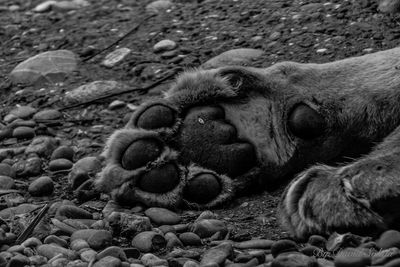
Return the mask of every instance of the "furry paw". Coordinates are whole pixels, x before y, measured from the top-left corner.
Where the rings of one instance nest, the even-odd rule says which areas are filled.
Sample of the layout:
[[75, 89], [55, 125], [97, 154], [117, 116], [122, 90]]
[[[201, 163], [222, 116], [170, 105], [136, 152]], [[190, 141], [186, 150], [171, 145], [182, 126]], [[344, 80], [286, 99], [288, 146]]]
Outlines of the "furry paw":
[[386, 164], [391, 161], [391, 156], [386, 155], [381, 157], [366, 158], [343, 167], [331, 167], [323, 165], [313, 167], [300, 174], [287, 188], [281, 202], [280, 216], [283, 224], [296, 237], [303, 239], [312, 234], [330, 234], [335, 231], [350, 231], [361, 234], [373, 235], [381, 232], [386, 229], [399, 227], [400, 214], [397, 207], [400, 196], [400, 190], [397, 179], [398, 175], [397, 167]]
[[176, 207], [182, 204], [203, 208], [215, 206], [225, 201], [233, 196], [235, 184], [232, 178], [237, 178], [247, 173], [256, 166], [257, 162], [255, 151], [250, 143], [238, 139], [236, 128], [225, 120], [224, 110], [218, 106], [195, 106], [185, 110], [180, 110], [172, 104], [165, 101], [143, 104], [133, 115], [126, 128], [116, 131], [110, 138], [104, 155], [107, 160], [107, 164], [96, 181], [96, 187], [102, 191], [110, 192], [117, 201], [123, 204], [131, 205], [138, 202], [151, 206]]

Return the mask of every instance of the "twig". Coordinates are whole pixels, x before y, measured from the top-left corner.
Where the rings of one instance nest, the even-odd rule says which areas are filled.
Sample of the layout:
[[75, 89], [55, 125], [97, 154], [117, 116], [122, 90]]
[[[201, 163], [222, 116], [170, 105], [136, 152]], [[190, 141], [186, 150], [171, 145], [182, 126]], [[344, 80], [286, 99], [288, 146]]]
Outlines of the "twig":
[[145, 22], [156, 15], [157, 14], [153, 14], [146, 17], [125, 34], [119, 38], [114, 42], [105, 48], [97, 52], [92, 55], [88, 56], [88, 57], [83, 59], [82, 61], [85, 62], [108, 50], [119, 43], [121, 41], [134, 32]]
[[16, 244], [20, 244], [24, 241], [30, 236], [34, 229], [45, 215], [47, 212], [50, 206], [50, 205], [48, 202], [39, 212], [35, 217], [33, 220], [18, 237], [16, 241]]
[[135, 88], [119, 92], [109, 94], [90, 100], [84, 102], [78, 103], [63, 107], [57, 110], [62, 111], [77, 107], [91, 104], [108, 98], [125, 94], [133, 92], [138, 92], [142, 94], [146, 93], [147, 91], [172, 78], [176, 75], [178, 69], [174, 69], [168, 74], [162, 78], [151, 84], [145, 87], [141, 88]]

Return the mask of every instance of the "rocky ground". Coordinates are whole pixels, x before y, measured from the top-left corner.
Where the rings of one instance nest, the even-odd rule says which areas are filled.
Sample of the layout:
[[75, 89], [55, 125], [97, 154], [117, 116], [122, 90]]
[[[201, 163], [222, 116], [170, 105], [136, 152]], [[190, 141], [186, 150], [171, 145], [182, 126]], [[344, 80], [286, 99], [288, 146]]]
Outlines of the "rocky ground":
[[334, 235], [329, 238], [314, 236], [305, 244], [295, 244], [278, 225], [275, 208], [282, 192], [280, 188], [258, 195], [240, 198], [221, 209], [210, 212], [180, 210], [173, 212], [168, 210], [138, 206], [122, 209], [109, 200], [108, 196], [95, 194], [85, 188], [85, 182], [102, 167], [98, 158], [107, 137], [114, 130], [121, 127], [141, 102], [161, 94], [175, 75], [185, 69], [200, 67], [208, 68], [224, 64], [267, 66], [285, 60], [304, 62], [324, 62], [396, 47], [400, 36], [399, 16], [378, 13], [376, 2], [371, 0], [321, 2], [312, 0], [278, 1], [253, 0], [159, 1], [100, 0], [46, 1], [2, 0], [0, 4], [0, 86], [1, 102], [0, 119], [0, 266], [44, 265], [53, 266], [196, 266], [200, 265], [276, 266], [400, 266], [400, 233], [396, 231], [385, 232], [376, 242], [352, 234]]

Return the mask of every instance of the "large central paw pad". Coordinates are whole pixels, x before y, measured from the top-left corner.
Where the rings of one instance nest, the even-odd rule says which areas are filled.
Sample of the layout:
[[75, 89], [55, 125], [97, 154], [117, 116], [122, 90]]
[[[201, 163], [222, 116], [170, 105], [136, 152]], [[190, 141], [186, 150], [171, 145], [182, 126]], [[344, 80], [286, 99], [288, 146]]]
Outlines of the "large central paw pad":
[[111, 137], [106, 147], [105, 156], [107, 160], [107, 165], [100, 174], [96, 181], [97, 187], [103, 191], [111, 192], [116, 200], [125, 204], [131, 205], [138, 202], [151, 206], [176, 207], [182, 204], [204, 208], [212, 207], [224, 202], [234, 195], [234, 184], [232, 179], [238, 179], [255, 167], [257, 162], [255, 150], [251, 144], [238, 139], [236, 128], [226, 120], [224, 110], [218, 106], [197, 106], [184, 110], [180, 110], [169, 103], [161, 102], [144, 104], [133, 115], [125, 129], [117, 130]]

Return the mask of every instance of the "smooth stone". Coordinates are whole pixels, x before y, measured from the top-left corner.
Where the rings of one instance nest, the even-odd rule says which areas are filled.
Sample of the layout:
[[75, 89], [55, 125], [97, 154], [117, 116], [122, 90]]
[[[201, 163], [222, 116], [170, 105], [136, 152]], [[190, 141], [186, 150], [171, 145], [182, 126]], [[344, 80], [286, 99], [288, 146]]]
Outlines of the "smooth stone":
[[395, 259], [385, 264], [384, 267], [399, 267], [400, 265], [400, 259]]
[[111, 256], [117, 258], [118, 258], [122, 261], [127, 261], [127, 257], [123, 249], [117, 246], [110, 246], [105, 249], [97, 254], [97, 259], [101, 259], [107, 256]]
[[145, 231], [136, 235], [133, 239], [131, 245], [136, 248], [140, 251], [144, 253], [155, 251], [162, 249], [166, 246], [166, 242], [165, 238], [161, 235], [155, 232], [151, 231]]
[[84, 240], [82, 239], [77, 239], [73, 241], [70, 244], [70, 248], [75, 251], [78, 251], [85, 248], [90, 248], [89, 244]]
[[21, 243], [22, 246], [27, 247], [36, 247], [42, 245], [42, 243], [38, 238], [34, 237], [31, 237], [25, 240], [25, 241]]
[[184, 232], [186, 233], [181, 233], [179, 236], [180, 241], [186, 246], [201, 246], [202, 244], [201, 239], [197, 234], [190, 232]]
[[319, 267], [318, 263], [315, 258], [307, 256], [303, 254], [296, 252], [291, 252], [287, 253], [284, 253], [280, 254], [272, 261], [271, 266], [272, 267]]
[[46, 257], [39, 255], [36, 255], [29, 257], [30, 264], [36, 266], [41, 266], [46, 264], [47, 262], [47, 261]]
[[31, 212], [33, 210], [38, 208], [40, 206], [38, 205], [25, 203], [14, 207], [12, 207], [4, 209], [0, 211], [0, 218], [3, 218], [1, 219], [6, 220], [16, 215], [18, 215]]
[[201, 238], [205, 238], [210, 237], [219, 231], [224, 237], [228, 231], [226, 223], [220, 220], [212, 219], [201, 219], [203, 220], [199, 220], [192, 224], [191, 231], [195, 233]]
[[35, 135], [35, 129], [31, 128], [32, 127], [21, 126], [14, 129], [12, 135], [14, 138], [21, 139], [32, 139]]
[[12, 110], [8, 113], [16, 116], [21, 119], [27, 119], [31, 117], [31, 116], [37, 112], [37, 109], [29, 106], [20, 106]]
[[81, 185], [93, 176], [102, 169], [102, 165], [100, 161], [100, 160], [95, 157], [86, 157], [77, 161], [73, 166], [68, 176], [68, 180], [71, 184], [74, 189], [78, 188]]
[[34, 156], [35, 157], [31, 157], [26, 160], [21, 160], [17, 162], [12, 167], [16, 170], [17, 176], [22, 177], [29, 177], [36, 176], [41, 174], [43, 170], [42, 167], [42, 163], [43, 163], [41, 158]]
[[152, 267], [155, 266], [168, 266], [168, 261], [164, 259], [161, 259], [153, 254], [149, 253], [145, 253], [141, 258], [141, 262], [146, 266]]
[[392, 14], [398, 13], [400, 10], [400, 4], [398, 0], [380, 0], [379, 2], [378, 9], [380, 12]]
[[384, 250], [380, 250], [377, 252], [372, 254], [372, 265], [375, 266], [379, 265], [383, 265], [394, 259], [399, 258], [400, 258], [400, 249], [399, 249], [395, 247]]
[[168, 9], [172, 8], [173, 4], [171, 1], [167, 0], [157, 0], [150, 3], [146, 6], [146, 10], [148, 13], [155, 14], [161, 13], [167, 10]]
[[180, 223], [181, 219], [179, 215], [167, 209], [163, 208], [162, 208], [152, 207], [154, 208], [150, 208], [145, 211], [145, 215], [150, 218], [150, 220], [158, 225], [174, 225]]
[[26, 266], [30, 264], [29, 258], [23, 255], [19, 254], [17, 254], [11, 258], [7, 264], [7, 267], [22, 267]]
[[113, 67], [122, 61], [130, 54], [131, 50], [131, 49], [124, 47], [123, 48], [119, 48], [108, 54], [102, 62], [101, 64], [106, 67], [111, 68]]
[[83, 251], [80, 251], [80, 257], [82, 261], [87, 262], [91, 262], [91, 261], [96, 259], [97, 253], [97, 252], [91, 249], [83, 249]]
[[232, 255], [233, 255], [233, 249], [232, 244], [228, 242], [225, 242], [215, 247], [211, 248], [204, 252], [203, 256], [200, 263], [201, 266], [207, 266], [215, 264], [222, 266], [226, 259]]
[[1, 175], [0, 178], [0, 189], [2, 190], [6, 190], [14, 188], [15, 184], [14, 179], [7, 176], [5, 176]]
[[273, 257], [277, 257], [280, 253], [290, 252], [294, 252], [298, 251], [297, 246], [297, 245], [294, 241], [285, 239], [281, 240], [279, 240], [274, 243], [271, 247], [271, 255], [272, 253]]
[[256, 49], [246, 48], [237, 48], [239, 49], [234, 49], [224, 52], [217, 56], [212, 58], [200, 66], [204, 69], [211, 69], [225, 66], [238, 65], [250, 65], [253, 61], [262, 57], [265, 53], [264, 51]]
[[46, 176], [42, 176], [33, 181], [29, 186], [28, 191], [32, 196], [45, 196], [50, 195], [52, 194], [54, 189], [54, 185], [53, 181], [50, 177]]
[[68, 247], [68, 242], [65, 240], [59, 237], [54, 235], [49, 235], [51, 236], [47, 236], [44, 240], [44, 244], [51, 244], [53, 243], [57, 245], [65, 248]]
[[334, 260], [334, 262], [336, 267], [363, 267], [370, 266], [371, 264], [371, 257], [361, 250], [356, 248], [346, 248], [338, 252]]
[[65, 93], [64, 100], [67, 104], [73, 104], [80, 103], [103, 96], [113, 93], [129, 90], [128, 86], [122, 83], [115, 81], [105, 80], [103, 81], [96, 81], [85, 84]]
[[71, 260], [76, 259], [77, 255], [76, 252], [73, 251], [59, 246], [54, 244], [44, 244], [39, 246], [38, 245], [37, 250], [38, 254], [47, 258], [47, 259], [51, 259], [59, 254], [61, 254], [67, 258]]
[[78, 65], [78, 57], [72, 52], [68, 50], [57, 50], [41, 53], [22, 62], [15, 67], [10, 74], [10, 80], [15, 84], [39, 85], [43, 85], [48, 83], [52, 84], [64, 81], [67, 76], [77, 69]]
[[2, 163], [0, 163], [0, 175], [5, 176], [11, 177], [12, 178], [16, 178], [16, 173], [14, 169], [8, 164]]
[[44, 136], [37, 136], [39, 137], [35, 137], [25, 150], [25, 155], [26, 153], [28, 155], [32, 153], [45, 158], [48, 158], [52, 153], [58, 146], [59, 141], [56, 139], [52, 137]]
[[101, 249], [108, 246], [112, 243], [112, 236], [110, 232], [106, 230], [84, 229], [83, 230], [79, 230], [73, 233], [71, 237], [71, 242], [77, 239], [82, 239], [86, 241], [93, 250]]
[[400, 232], [395, 230], [388, 230], [381, 234], [381, 235], [377, 241], [378, 242], [376, 242], [379, 247], [383, 249], [386, 249], [394, 247], [400, 248]]
[[42, 110], [33, 115], [33, 120], [38, 121], [45, 121], [54, 120], [58, 120], [62, 118], [62, 113], [59, 111], [55, 109], [45, 109], [47, 110]]
[[49, 170], [53, 172], [66, 170], [70, 170], [73, 166], [73, 164], [70, 160], [62, 158], [58, 158], [60, 159], [56, 159], [49, 162]]
[[127, 104], [123, 101], [119, 100], [115, 100], [111, 102], [108, 107], [109, 110], [113, 110], [125, 107], [126, 105]]
[[93, 267], [120, 267], [121, 265], [121, 260], [117, 258], [111, 256], [107, 256], [103, 258], [102, 258], [98, 261], [93, 264]]
[[72, 147], [68, 146], [59, 146], [59, 147], [55, 149], [51, 155], [51, 160], [62, 159], [66, 159], [72, 162], [75, 154], [75, 152]]
[[168, 39], [164, 39], [156, 43], [153, 47], [154, 52], [160, 52], [172, 50], [176, 48], [177, 46], [177, 44], [173, 41]]

